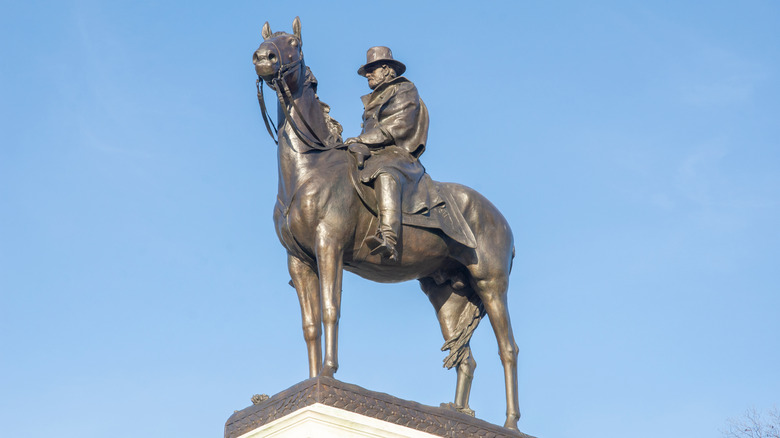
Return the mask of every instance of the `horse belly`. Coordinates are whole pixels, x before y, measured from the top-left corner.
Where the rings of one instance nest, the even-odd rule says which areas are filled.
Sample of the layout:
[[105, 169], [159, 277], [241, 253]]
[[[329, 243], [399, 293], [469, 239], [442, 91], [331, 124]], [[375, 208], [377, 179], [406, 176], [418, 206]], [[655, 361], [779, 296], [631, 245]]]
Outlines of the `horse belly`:
[[449, 252], [447, 241], [438, 233], [422, 228], [403, 226], [402, 243], [400, 247], [400, 260], [396, 263], [389, 262], [378, 255], [369, 255], [363, 260], [358, 261], [354, 260], [345, 263], [345, 269], [369, 280], [386, 283], [396, 283], [425, 277], [436, 271], [449, 261]]

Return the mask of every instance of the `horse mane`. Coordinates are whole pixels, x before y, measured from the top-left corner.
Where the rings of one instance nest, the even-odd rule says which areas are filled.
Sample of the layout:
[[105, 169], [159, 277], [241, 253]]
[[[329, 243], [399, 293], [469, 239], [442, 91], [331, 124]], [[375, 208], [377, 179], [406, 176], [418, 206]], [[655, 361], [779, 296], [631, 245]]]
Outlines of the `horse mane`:
[[307, 65], [304, 80], [304, 87], [311, 87], [314, 93], [315, 98], [320, 105], [331, 139], [336, 143], [343, 143], [342, 136], [343, 128], [340, 123], [330, 116], [330, 106], [318, 98], [317, 91], [318, 81], [311, 71], [311, 70]]

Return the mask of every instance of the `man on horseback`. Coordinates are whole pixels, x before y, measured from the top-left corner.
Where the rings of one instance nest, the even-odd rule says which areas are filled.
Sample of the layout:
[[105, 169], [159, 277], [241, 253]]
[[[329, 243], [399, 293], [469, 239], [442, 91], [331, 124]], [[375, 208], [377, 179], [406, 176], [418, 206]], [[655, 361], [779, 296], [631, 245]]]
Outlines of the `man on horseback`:
[[[369, 49], [366, 64], [357, 72], [367, 78], [372, 93], [364, 97], [363, 132], [345, 143], [355, 157], [349, 155], [340, 141], [338, 126], [326, 116], [326, 109], [316, 96], [316, 83], [303, 60], [300, 19], [293, 20], [293, 34], [271, 31], [268, 22], [262, 27], [263, 42], [253, 55], [258, 87], [258, 100], [264, 114], [261, 83], [268, 82], [277, 93], [280, 123], [266, 126], [271, 135], [276, 127], [279, 190], [273, 215], [276, 232], [287, 253], [289, 272], [300, 302], [304, 336], [308, 353], [309, 377], [333, 377], [338, 369], [338, 338], [344, 269], [373, 281], [396, 282], [417, 279], [436, 310], [445, 341], [444, 348], [450, 351], [444, 366], [457, 368], [458, 377], [454, 402], [450, 406], [466, 414], [475, 364], [469, 345], [470, 337], [483, 315], [488, 315], [497, 340], [504, 373], [507, 409], [505, 427], [516, 430], [518, 420], [517, 349], [506, 302], [514, 249], [510, 225], [493, 204], [474, 190], [458, 184], [433, 182], [418, 160], [427, 142], [428, 113], [413, 84], [401, 76], [406, 69], [385, 46]], [[376, 236], [365, 240], [375, 255], [367, 258], [354, 237], [375, 221], [375, 215], [380, 217]], [[404, 263], [384, 263], [392, 259], [399, 261], [402, 254]]]
[[415, 213], [423, 212], [431, 207], [426, 190], [415, 190], [425, 175], [425, 169], [418, 160], [425, 149], [428, 130], [428, 112], [413, 83], [402, 76], [406, 69], [404, 64], [394, 59], [390, 48], [379, 46], [368, 49], [366, 64], [359, 68], [358, 74], [367, 78], [371, 93], [361, 97], [364, 105], [362, 132], [358, 137], [348, 138], [345, 143], [357, 158], [361, 182], [373, 186], [376, 194], [379, 223], [376, 234], [364, 240], [374, 254], [379, 254], [391, 261], [397, 261], [399, 257], [397, 246], [401, 229], [402, 212]]

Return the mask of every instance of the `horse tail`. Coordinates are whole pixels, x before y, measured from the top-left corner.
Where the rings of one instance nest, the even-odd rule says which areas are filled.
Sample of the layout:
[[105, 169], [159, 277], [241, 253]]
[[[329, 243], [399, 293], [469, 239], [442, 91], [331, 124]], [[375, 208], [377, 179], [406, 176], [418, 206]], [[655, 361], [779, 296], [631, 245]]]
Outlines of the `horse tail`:
[[486, 314], [483, 303], [476, 293], [471, 293], [468, 302], [464, 307], [458, 320], [453, 336], [445, 342], [441, 349], [443, 351], [450, 350], [449, 354], [444, 360], [444, 367], [450, 369], [458, 366], [470, 356], [469, 342], [480, 321]]
[[511, 273], [513, 265], [513, 261], [515, 257], [515, 253], [516, 254], [514, 245], [513, 245], [510, 259], [509, 264], [509, 271], [507, 272]]

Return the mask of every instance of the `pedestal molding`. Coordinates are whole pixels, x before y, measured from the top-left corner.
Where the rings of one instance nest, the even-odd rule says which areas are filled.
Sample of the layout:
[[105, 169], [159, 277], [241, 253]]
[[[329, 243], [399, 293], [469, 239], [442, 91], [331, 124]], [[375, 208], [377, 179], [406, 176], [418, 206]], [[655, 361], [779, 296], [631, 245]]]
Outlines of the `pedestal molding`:
[[304, 381], [281, 392], [258, 404], [236, 412], [226, 421], [224, 438], [240, 438], [250, 432], [299, 410], [317, 404], [327, 406], [440, 437], [462, 438], [467, 437], [502, 438], [534, 438], [522, 433], [511, 431], [502, 427], [447, 409], [423, 405], [418, 403], [397, 398], [384, 393], [370, 391], [358, 386], [325, 377], [318, 377]]

